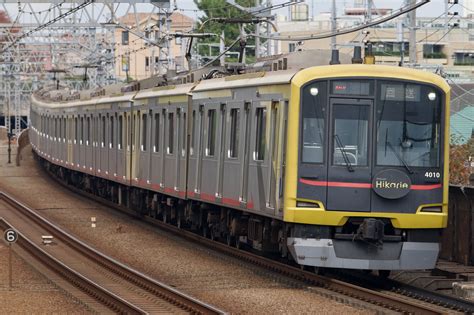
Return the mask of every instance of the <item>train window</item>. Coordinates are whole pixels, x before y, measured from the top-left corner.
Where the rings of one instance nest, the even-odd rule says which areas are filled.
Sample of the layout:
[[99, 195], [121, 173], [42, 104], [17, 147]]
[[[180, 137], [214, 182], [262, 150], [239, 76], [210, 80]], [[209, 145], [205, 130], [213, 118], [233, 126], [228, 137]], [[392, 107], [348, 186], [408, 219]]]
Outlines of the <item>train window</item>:
[[110, 117], [110, 127], [109, 131], [110, 137], [110, 148], [113, 149], [115, 145], [114, 132], [114, 116]]
[[240, 123], [240, 109], [238, 108], [233, 108], [230, 112], [230, 139], [228, 155], [229, 158], [238, 158], [239, 139]]
[[168, 113], [168, 146], [167, 153], [169, 154], [173, 154], [174, 148], [174, 113]]
[[301, 155], [303, 163], [324, 163], [325, 140], [325, 119], [327, 95], [327, 82], [318, 82], [305, 86], [302, 92], [302, 128], [301, 132], [302, 138], [302, 151]]
[[80, 143], [82, 146], [84, 139], [84, 120], [82, 116], [80, 119]]
[[208, 113], [208, 138], [206, 152], [206, 156], [214, 156], [215, 152], [215, 146], [216, 126], [216, 110], [209, 110]]
[[58, 117], [56, 118], [57, 120], [57, 129], [58, 127], [57, 134], [57, 140], [60, 141], [61, 141], [62, 137], [62, 118]]
[[67, 136], [67, 132], [66, 134], [67, 128], [66, 130], [67, 122], [66, 118], [64, 118], [63, 121], [63, 140], [65, 143]]
[[190, 155], [192, 156], [194, 155], [195, 141], [197, 131], [196, 128], [197, 127], [196, 122], [196, 112], [197, 111], [193, 110], [192, 115], [191, 137], [190, 150]]
[[335, 103], [333, 107], [333, 155], [333, 165], [345, 165], [348, 163], [355, 166], [366, 166], [368, 162], [368, 140], [369, 106], [340, 104]]
[[254, 160], [259, 161], [263, 161], [265, 157], [266, 133], [266, 119], [267, 109], [263, 107], [256, 109], [256, 136], [254, 156]]
[[187, 122], [186, 117], [186, 113], [183, 113], [183, 124], [181, 129], [182, 133], [182, 143], [181, 141], [182, 149], [182, 156], [184, 157], [186, 152], [185, 147], [186, 149], [186, 136], [187, 138], [186, 130]]
[[122, 144], [123, 124], [123, 116], [120, 114], [118, 117], [118, 125], [117, 142], [117, 146], [118, 150], [121, 150], [122, 148], [123, 142]]
[[88, 146], [90, 145], [91, 137], [91, 126], [90, 119], [91, 121], [90, 117], [87, 117], [86, 122], [86, 145]]
[[105, 147], [106, 139], [106, 117], [104, 116], [102, 116], [102, 130], [101, 147], [103, 148]]
[[143, 114], [142, 117], [142, 121], [141, 140], [141, 149], [143, 152], [147, 151], [147, 114]]
[[377, 165], [390, 166], [435, 167], [439, 166], [440, 147], [441, 101], [440, 93], [430, 86], [390, 81], [380, 81], [377, 87], [379, 96], [376, 103], [377, 131], [377, 140], [376, 157]]
[[78, 130], [79, 126], [78, 125], [78, 120], [76, 116], [74, 119], [75, 128], [74, 139], [74, 144], [76, 144], [78, 140]]
[[160, 134], [160, 115], [159, 113], [155, 113], [154, 118], [154, 145], [153, 150], [155, 153], [159, 152]]
[[[129, 114], [127, 117], [127, 131], [130, 132], [131, 124], [131, 119]], [[130, 143], [128, 143], [127, 146], [127, 151], [130, 151]], [[126, 138], [124, 138], [124, 142], [127, 143], [128, 139]]]

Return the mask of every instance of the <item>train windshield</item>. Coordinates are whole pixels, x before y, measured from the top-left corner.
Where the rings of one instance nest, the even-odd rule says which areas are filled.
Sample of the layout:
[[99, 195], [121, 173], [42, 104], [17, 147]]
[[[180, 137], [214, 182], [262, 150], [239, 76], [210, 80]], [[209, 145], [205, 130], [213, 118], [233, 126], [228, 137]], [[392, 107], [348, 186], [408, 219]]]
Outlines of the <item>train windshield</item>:
[[377, 147], [376, 151], [377, 165], [386, 166], [427, 167], [439, 167], [440, 150], [441, 94], [432, 87], [416, 84], [387, 81], [378, 82], [378, 90], [376, 104]]
[[327, 85], [325, 82], [317, 82], [305, 87], [302, 94], [303, 100], [302, 110], [303, 114], [303, 129], [302, 136], [303, 140], [302, 161], [306, 163], [321, 163], [324, 161], [325, 127], [325, 116], [327, 92], [326, 93]]

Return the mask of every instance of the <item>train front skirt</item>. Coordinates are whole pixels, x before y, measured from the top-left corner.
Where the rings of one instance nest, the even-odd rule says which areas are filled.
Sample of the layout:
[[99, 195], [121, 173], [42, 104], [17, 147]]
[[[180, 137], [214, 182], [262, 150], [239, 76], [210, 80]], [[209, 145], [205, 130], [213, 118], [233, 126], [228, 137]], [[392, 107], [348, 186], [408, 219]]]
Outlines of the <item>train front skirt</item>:
[[402, 270], [431, 269], [435, 267], [440, 249], [440, 244], [433, 242], [387, 242], [382, 245], [377, 245], [360, 241], [338, 240], [332, 239], [288, 238], [288, 248], [294, 259], [299, 265], [322, 267], [356, 269], [377, 270]]

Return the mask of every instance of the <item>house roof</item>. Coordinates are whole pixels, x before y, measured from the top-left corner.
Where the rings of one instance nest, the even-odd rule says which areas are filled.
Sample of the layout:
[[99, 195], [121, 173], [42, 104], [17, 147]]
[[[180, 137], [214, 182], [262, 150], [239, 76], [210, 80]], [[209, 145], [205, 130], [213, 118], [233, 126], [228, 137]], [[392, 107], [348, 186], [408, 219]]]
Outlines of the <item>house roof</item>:
[[474, 132], [474, 104], [467, 107], [460, 111], [452, 115], [451, 114], [450, 125], [451, 125], [450, 132], [452, 137], [454, 136], [459, 144], [466, 143], [472, 136]]

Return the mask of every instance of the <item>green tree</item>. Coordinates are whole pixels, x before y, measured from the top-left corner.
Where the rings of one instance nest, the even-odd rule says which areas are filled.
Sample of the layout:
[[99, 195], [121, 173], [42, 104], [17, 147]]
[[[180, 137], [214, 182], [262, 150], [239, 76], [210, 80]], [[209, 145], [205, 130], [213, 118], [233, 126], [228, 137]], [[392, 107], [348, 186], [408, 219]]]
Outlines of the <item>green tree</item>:
[[[240, 35], [239, 25], [232, 23], [219, 23], [215, 21], [212, 21], [212, 18], [230, 18], [235, 19], [239, 18], [246, 19], [250, 19], [252, 16], [247, 13], [240, 10], [227, 3], [225, 0], [194, 0], [196, 6], [205, 14], [199, 19], [198, 28], [201, 32], [218, 34], [220, 36], [223, 30], [225, 35], [225, 44], [227, 47], [235, 41]], [[246, 7], [255, 6], [255, 0], [237, 0], [236, 2], [240, 5]], [[199, 41], [202, 43], [219, 43], [220, 41], [218, 37], [214, 37]], [[246, 25], [246, 32], [253, 32], [255, 28], [253, 25]], [[202, 55], [207, 55], [208, 51], [205, 46], [198, 52]], [[248, 38], [247, 43], [249, 45], [254, 45], [254, 38]], [[239, 45], [237, 44], [232, 51], [238, 51]]]

